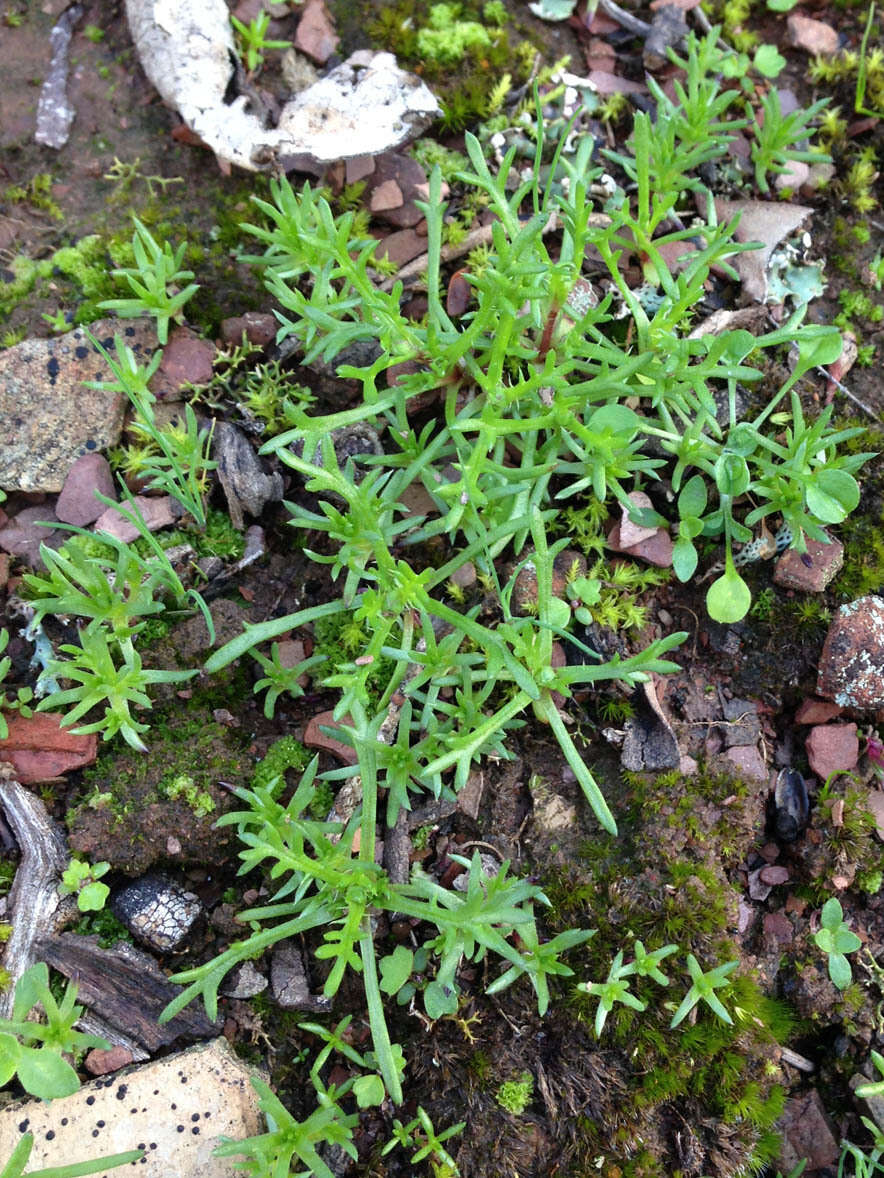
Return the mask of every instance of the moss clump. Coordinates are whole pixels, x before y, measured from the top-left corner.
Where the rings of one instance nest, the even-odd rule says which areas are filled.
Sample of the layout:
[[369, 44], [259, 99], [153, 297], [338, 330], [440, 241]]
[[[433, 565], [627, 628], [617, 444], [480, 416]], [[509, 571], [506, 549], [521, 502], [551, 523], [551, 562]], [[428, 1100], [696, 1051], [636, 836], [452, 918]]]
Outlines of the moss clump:
[[0, 268], [0, 315], [6, 316], [33, 290], [38, 276], [38, 266], [33, 260], [23, 255], [18, 255], [11, 260], [8, 267]]
[[[690, 1125], [699, 1173], [721, 1178], [757, 1166], [770, 1157], [776, 1140], [771, 1130], [783, 1106], [776, 1046], [791, 1030], [791, 1019], [785, 1008], [763, 994], [751, 973], [736, 972], [721, 997], [734, 1022], [730, 1025], [704, 1007], [674, 1030], [670, 1020], [690, 986], [684, 958], [692, 952], [704, 971], [739, 957], [736, 933], [738, 893], [726, 874], [743, 861], [754, 836], [756, 815], [750, 789], [730, 772], [703, 768], [695, 777], [626, 774], [628, 816], [617, 840], [604, 836], [582, 846], [582, 858], [544, 882], [556, 918], [551, 933], [575, 925], [597, 928], [595, 937], [570, 956], [577, 980], [604, 980], [618, 951], [631, 958], [634, 941], [642, 941], [648, 954], [673, 943], [679, 950], [665, 960], [666, 988], [648, 976], [630, 976], [631, 992], [647, 1006], [641, 1012], [619, 1004], [611, 1011], [599, 1042], [593, 1035], [597, 1000], [571, 987], [567, 993], [571, 1016], [616, 1073], [616, 1088], [600, 1101], [581, 1129], [581, 1153], [602, 1160], [601, 1173], [672, 1175], [684, 1162], [672, 1149], [672, 1118]], [[646, 848], [654, 846], [653, 864], [647, 863]]]
[[286, 771], [291, 769], [302, 773], [310, 762], [310, 753], [304, 745], [290, 735], [279, 739], [270, 745], [264, 757], [258, 762], [253, 771], [251, 782], [253, 788], [265, 788], [275, 781], [284, 779]]
[[499, 1086], [495, 1094], [495, 1098], [500, 1107], [515, 1116], [521, 1116], [532, 1100], [534, 1084], [533, 1078], [530, 1072], [524, 1070], [517, 1080], [506, 1081]]

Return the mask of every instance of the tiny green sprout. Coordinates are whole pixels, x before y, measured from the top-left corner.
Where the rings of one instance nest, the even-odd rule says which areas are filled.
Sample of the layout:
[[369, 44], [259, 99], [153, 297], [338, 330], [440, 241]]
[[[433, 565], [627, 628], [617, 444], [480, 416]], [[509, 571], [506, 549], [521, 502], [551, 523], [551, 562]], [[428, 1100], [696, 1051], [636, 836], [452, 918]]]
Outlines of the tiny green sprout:
[[623, 966], [623, 952], [619, 951], [613, 961], [605, 983], [580, 983], [577, 988], [599, 999], [595, 1022], [595, 1036], [600, 1037], [609, 1013], [613, 1010], [614, 1005], [618, 1002], [638, 1011], [644, 1011], [647, 1005], [629, 992], [629, 982], [623, 979], [636, 972], [635, 962]]
[[110, 864], [104, 861], [90, 865], [87, 861], [74, 858], [62, 875], [62, 881], [58, 889], [60, 895], [76, 895], [78, 908], [81, 912], [100, 911], [104, 907], [110, 891], [107, 885], [98, 880], [110, 870]]
[[83, 31], [83, 35], [92, 43], [97, 44], [103, 41], [105, 37], [105, 30], [93, 24], [88, 24]]
[[862, 944], [860, 938], [850, 930], [843, 918], [843, 912], [840, 902], [834, 898], [830, 898], [823, 906], [821, 913], [821, 928], [814, 936], [815, 943], [828, 957], [828, 970], [830, 978], [837, 989], [843, 991], [851, 984], [852, 974], [850, 965], [845, 954], [858, 950]]
[[732, 1018], [715, 993], [716, 989], [730, 986], [731, 982], [728, 976], [738, 966], [738, 961], [732, 961], [716, 967], [704, 973], [694, 955], [690, 952], [686, 958], [688, 970], [692, 980], [692, 984], [670, 1023], [671, 1028], [678, 1026], [690, 1012], [701, 1001], [705, 1002], [715, 1014], [728, 1024], [733, 1024]]
[[877, 1052], [872, 1050], [870, 1054], [873, 1063], [883, 1079], [857, 1087], [855, 1091], [857, 1096], [864, 1098], [884, 1096], [884, 1058]]
[[661, 962], [668, 956], [677, 951], [678, 947], [674, 944], [669, 944], [650, 953], [646, 952], [643, 943], [637, 940], [634, 944], [635, 962], [635, 971], [638, 976], [650, 977], [659, 984], [665, 986], [669, 985], [669, 978], [659, 968]]
[[240, 53], [245, 59], [248, 72], [253, 73], [264, 64], [264, 52], [269, 49], [288, 49], [292, 42], [266, 39], [266, 34], [270, 21], [270, 15], [263, 11], [247, 25], [232, 15], [230, 19], [237, 36], [237, 42]]

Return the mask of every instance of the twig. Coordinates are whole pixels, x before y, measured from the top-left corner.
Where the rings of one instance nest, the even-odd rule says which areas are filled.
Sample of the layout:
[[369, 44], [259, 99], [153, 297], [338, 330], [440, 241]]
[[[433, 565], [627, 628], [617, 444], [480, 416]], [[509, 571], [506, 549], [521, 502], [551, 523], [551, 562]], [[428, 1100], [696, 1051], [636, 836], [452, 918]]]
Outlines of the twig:
[[0, 768], [0, 800], [19, 845], [21, 857], [9, 897], [12, 914], [12, 932], [6, 945], [4, 965], [10, 976], [9, 983], [0, 995], [0, 1017], [10, 1018], [16, 983], [34, 961], [36, 941], [52, 932], [53, 917], [59, 905], [58, 882], [69, 861], [66, 846], [60, 830], [50, 818], [42, 802], [12, 777], [12, 766], [5, 762]]
[[599, 0], [599, 8], [607, 15], [631, 33], [646, 38], [651, 30], [651, 26], [623, 9], [612, 0]]

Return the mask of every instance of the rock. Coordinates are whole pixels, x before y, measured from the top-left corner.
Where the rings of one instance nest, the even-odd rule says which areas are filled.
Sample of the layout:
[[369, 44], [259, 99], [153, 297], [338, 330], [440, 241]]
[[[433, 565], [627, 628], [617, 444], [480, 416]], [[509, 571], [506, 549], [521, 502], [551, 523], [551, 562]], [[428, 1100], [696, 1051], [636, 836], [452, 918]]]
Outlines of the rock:
[[79, 526], [85, 526], [94, 522], [106, 509], [106, 505], [96, 498], [96, 491], [108, 498], [116, 499], [114, 480], [109, 464], [102, 454], [86, 453], [76, 460], [68, 473], [56, 505], [55, 514], [60, 521]]
[[775, 886], [789, 882], [790, 874], [787, 868], [779, 865], [767, 865], [760, 870], [760, 879], [765, 885]]
[[55, 513], [49, 506], [34, 506], [25, 508], [12, 518], [0, 532], [0, 547], [11, 555], [19, 557], [32, 568], [43, 568], [43, 562], [40, 553], [41, 543], [51, 548], [59, 548], [65, 537], [56, 529], [42, 526], [42, 521], [55, 523]]
[[794, 720], [797, 725], [810, 725], [827, 723], [840, 715], [843, 710], [840, 706], [827, 701], [823, 701], [811, 698], [804, 699], [795, 714]]
[[446, 311], [451, 318], [459, 318], [465, 313], [473, 296], [473, 289], [466, 277], [467, 270], [461, 269], [454, 273], [449, 281], [446, 298]]
[[810, 172], [809, 165], [803, 161], [793, 160], [788, 160], [783, 163], [784, 170], [776, 175], [773, 182], [774, 189], [780, 192], [787, 191], [791, 192], [801, 189], [808, 179]]
[[262, 348], [273, 342], [279, 327], [278, 321], [270, 314], [249, 311], [240, 316], [224, 319], [221, 324], [221, 337], [226, 345], [241, 345], [244, 334], [249, 343]]
[[777, 560], [773, 578], [774, 583], [782, 587], [803, 592], [821, 593], [825, 590], [843, 566], [843, 545], [837, 540], [827, 543], [808, 539], [806, 554], [800, 554], [794, 549], [788, 549]]
[[760, 737], [760, 725], [757, 713], [757, 703], [751, 700], [737, 699], [724, 700], [724, 715], [727, 725], [722, 730], [725, 748], [740, 746], [755, 745]]
[[778, 1163], [783, 1172], [789, 1172], [803, 1159], [807, 1159], [808, 1172], [818, 1170], [835, 1162], [839, 1152], [838, 1144], [830, 1128], [820, 1096], [816, 1089], [811, 1089], [808, 1093], [788, 1098], [783, 1114], [776, 1127], [783, 1137]]
[[45, 1103], [35, 1100], [7, 1105], [0, 1114], [0, 1156], [8, 1158], [20, 1139], [23, 1124], [35, 1137], [29, 1168], [56, 1166], [133, 1149], [142, 1142], [146, 1155], [136, 1168], [140, 1178], [232, 1178], [236, 1174], [235, 1159], [215, 1159], [214, 1150], [226, 1138], [240, 1139], [262, 1132], [263, 1124], [256, 1093], [249, 1082], [251, 1072], [235, 1057], [223, 1037], [117, 1075], [88, 1083], [72, 1095]]
[[817, 683], [817, 693], [844, 707], [866, 710], [874, 710], [884, 707], [884, 598], [869, 595], [841, 607], [829, 628], [820, 659]]
[[320, 65], [324, 65], [337, 49], [339, 40], [327, 9], [324, 0], [307, 0], [300, 19], [294, 41], [294, 47]]
[[794, 13], [787, 17], [787, 41], [793, 48], [803, 50], [812, 55], [832, 55], [838, 50], [839, 38], [836, 29], [824, 22]]
[[626, 770], [654, 772], [678, 767], [680, 763], [680, 753], [674, 732], [658, 700], [652, 682], [647, 682], [634, 693], [635, 715], [629, 718], [624, 725], [625, 736], [621, 753], [621, 764]]
[[663, 4], [655, 13], [645, 42], [642, 61], [646, 70], [653, 71], [668, 67], [670, 63], [667, 49], [681, 50], [687, 31], [686, 13], [676, 4]]
[[621, 539], [621, 526], [618, 521], [607, 537], [607, 545], [613, 551], [633, 556], [657, 567], [669, 568], [672, 564], [672, 554], [673, 546], [671, 538], [667, 530], [661, 527], [656, 529], [652, 536], [629, 547], [623, 545]]
[[225, 997], [245, 1000], [262, 993], [268, 986], [268, 979], [257, 970], [253, 962], [245, 961], [236, 966], [227, 976], [221, 986], [221, 991]]
[[[74, 461], [84, 453], [103, 450], [119, 442], [127, 400], [122, 394], [88, 388], [86, 382], [112, 380], [112, 374], [82, 327], [52, 339], [29, 339], [0, 353], [0, 422], [4, 423], [0, 443], [0, 487], [11, 490], [59, 492]], [[102, 320], [92, 323], [89, 330], [112, 355], [114, 351], [113, 335], [117, 333], [143, 364], [147, 363], [156, 345], [155, 331], [145, 322], [135, 321], [124, 326], [114, 320]]]
[[884, 842], [884, 792], [879, 789], [869, 789], [867, 794], [866, 801], [869, 811], [873, 814], [876, 824], [876, 831], [879, 838]]
[[[173, 500], [170, 496], [152, 497], [138, 495], [134, 497], [134, 504], [140, 512], [149, 531], [153, 532], [172, 525], [176, 522], [178, 517], [173, 510]], [[140, 534], [139, 530], [115, 508], [106, 508], [94, 523], [94, 532], [106, 532], [127, 543], [137, 539]]]
[[[410, 156], [393, 152], [388, 152], [376, 157], [374, 170], [368, 178], [364, 197], [372, 211], [382, 220], [398, 229], [415, 227], [424, 215], [414, 203], [415, 199], [425, 200], [428, 195], [427, 175], [419, 163]], [[425, 249], [427, 239], [423, 239]]]
[[211, 381], [214, 371], [213, 361], [216, 354], [215, 345], [210, 341], [201, 338], [189, 328], [178, 326], [171, 330], [155, 380], [150, 383], [156, 395], [168, 398], [179, 396], [188, 385], [203, 385]]
[[[625, 505], [621, 505], [621, 513], [619, 537], [619, 542], [623, 549], [631, 548], [643, 541], [654, 537], [658, 530], [658, 524], [648, 527], [633, 522], [628, 509]], [[645, 493], [638, 491], [633, 491], [626, 497], [637, 510], [653, 510], [653, 503]]]
[[725, 756], [736, 768], [741, 775], [747, 779], [766, 782], [768, 778], [768, 771], [763, 758], [755, 746], [736, 746], [726, 751]]
[[766, 947], [771, 951], [780, 952], [785, 948], [791, 945], [794, 938], [794, 929], [787, 916], [781, 911], [766, 913], [763, 918], [763, 935]]
[[133, 1062], [132, 1052], [127, 1048], [116, 1044], [108, 1050], [94, 1049], [89, 1052], [84, 1061], [85, 1069], [94, 1076], [101, 1076], [110, 1074], [117, 1071]]
[[806, 738], [806, 749], [811, 770], [824, 782], [831, 774], [851, 772], [856, 766], [859, 756], [859, 742], [856, 723], [819, 725], [814, 726]]
[[[552, 594], [564, 600], [567, 595], [567, 589], [571, 580], [585, 575], [587, 570], [586, 558], [577, 549], [564, 549], [554, 557], [552, 575]], [[530, 558], [533, 553], [532, 549], [524, 560], [515, 579], [512, 596], [514, 608], [519, 613], [530, 611], [537, 603], [537, 577], [534, 563]]]
[[221, 421], [216, 423], [213, 440], [213, 456], [217, 463], [217, 473], [225, 495], [233, 526], [240, 531], [244, 526], [244, 511], [255, 518], [259, 517], [268, 502], [281, 500], [284, 489], [282, 476], [277, 471], [267, 474], [253, 447], [244, 433], [228, 422]]
[[8, 761], [14, 766], [18, 781], [24, 785], [53, 780], [70, 771], [90, 765], [95, 761], [97, 752], [97, 734], [77, 735], [67, 728], [61, 728], [61, 716], [35, 712], [29, 719], [15, 712], [6, 714], [9, 735], [0, 742], [0, 761]]
[[146, 875], [124, 887], [114, 895], [111, 905], [112, 911], [137, 939], [157, 953], [172, 952], [181, 946], [203, 912], [203, 905], [195, 894], [185, 890], [170, 880], [158, 875]]
[[[356, 750], [321, 731], [322, 727], [336, 728], [333, 710], [328, 710], [312, 717], [308, 723], [304, 732], [303, 743], [308, 747], [329, 752], [344, 764], [355, 765], [358, 759]], [[345, 718], [344, 722], [350, 724], [349, 718]]]
[[271, 972], [270, 985], [274, 999], [283, 1010], [297, 1010], [317, 1012], [328, 1012], [332, 1005], [331, 999], [324, 996], [311, 993], [306, 972], [299, 948], [293, 941], [287, 940], [276, 946], [271, 955]]
[[806, 784], [802, 776], [797, 770], [788, 767], [782, 769], [776, 779], [774, 794], [775, 814], [775, 828], [778, 837], [786, 842], [794, 841], [807, 825], [809, 814], [809, 799]]
[[421, 236], [412, 228], [406, 228], [391, 233], [380, 240], [377, 253], [379, 257], [385, 257], [398, 267], [402, 266], [427, 251], [427, 239]]

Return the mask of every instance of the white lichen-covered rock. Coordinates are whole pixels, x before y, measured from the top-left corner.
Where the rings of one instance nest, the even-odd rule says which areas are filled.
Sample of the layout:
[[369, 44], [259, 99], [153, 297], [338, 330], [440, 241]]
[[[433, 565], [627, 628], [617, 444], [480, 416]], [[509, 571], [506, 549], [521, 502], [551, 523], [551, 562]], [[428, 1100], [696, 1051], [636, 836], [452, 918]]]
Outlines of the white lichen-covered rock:
[[400, 70], [392, 54], [360, 51], [284, 105], [277, 127], [265, 127], [244, 96], [224, 102], [234, 73], [234, 47], [228, 8], [223, 0], [125, 0], [130, 30], [145, 73], [168, 104], [176, 108], [186, 123], [222, 160], [248, 170], [294, 167], [304, 159], [320, 163], [386, 151], [414, 138], [441, 112], [433, 93], [415, 76]]
[[884, 598], [874, 595], [869, 595], [842, 606], [831, 623], [819, 661], [817, 693], [843, 707], [871, 711], [884, 707]]

